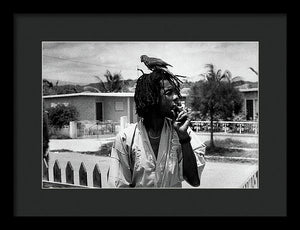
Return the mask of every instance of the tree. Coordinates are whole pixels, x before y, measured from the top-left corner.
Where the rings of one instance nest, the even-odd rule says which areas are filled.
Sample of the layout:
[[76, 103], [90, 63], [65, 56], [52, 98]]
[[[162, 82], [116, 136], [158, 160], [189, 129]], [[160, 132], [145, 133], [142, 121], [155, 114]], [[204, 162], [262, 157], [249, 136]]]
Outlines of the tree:
[[207, 64], [208, 71], [204, 74], [201, 75], [205, 77], [205, 80], [199, 81], [197, 82], [191, 87], [189, 104], [191, 105], [192, 109], [201, 112], [202, 116], [210, 118], [210, 146], [212, 149], [215, 147], [213, 139], [213, 122], [220, 118], [224, 120], [230, 120], [234, 115], [239, 113], [242, 109], [243, 101], [241, 93], [236, 89], [234, 87], [231, 80], [232, 78], [230, 71], [226, 70], [222, 73], [220, 69], [216, 71], [212, 64]]
[[65, 94], [78, 93], [82, 91], [81, 86], [68, 84], [67, 85], [63, 85], [59, 86], [57, 84], [54, 88], [54, 89], [56, 92], [56, 94]]
[[49, 136], [48, 119], [48, 115], [44, 108], [44, 103], [43, 106], [43, 157], [48, 163], [48, 158], [47, 151], [49, 147]]
[[[99, 83], [98, 87], [96, 88], [94, 88], [94, 90], [104, 92], [118, 92], [122, 91], [124, 86], [124, 82], [120, 73], [116, 73], [112, 74], [111, 73], [108, 69], [104, 75], [106, 78], [106, 82], [104, 82], [97, 76], [93, 76], [98, 79]], [[90, 89], [94, 87], [89, 87], [88, 91], [89, 90], [92, 90]]]
[[83, 91], [83, 87], [82, 87], [78, 85], [67, 84], [65, 85], [58, 85], [58, 81], [57, 80], [54, 86], [53, 83], [45, 79], [43, 79], [43, 95], [52, 95], [63, 94], [78, 93]]
[[53, 87], [54, 89], [53, 83], [47, 80], [48, 79], [43, 79], [42, 84], [43, 82], [43, 95], [49, 95], [54, 94], [54, 90]]
[[69, 105], [67, 106], [63, 104], [58, 104], [57, 106], [53, 107], [47, 109], [48, 115], [49, 125], [50, 125], [56, 128], [61, 128], [65, 125], [69, 125], [69, 122], [72, 121], [76, 121], [78, 117], [79, 114], [75, 106]]
[[83, 89], [85, 91], [95, 92], [100, 93], [101, 92], [98, 88], [90, 86], [84, 86]]

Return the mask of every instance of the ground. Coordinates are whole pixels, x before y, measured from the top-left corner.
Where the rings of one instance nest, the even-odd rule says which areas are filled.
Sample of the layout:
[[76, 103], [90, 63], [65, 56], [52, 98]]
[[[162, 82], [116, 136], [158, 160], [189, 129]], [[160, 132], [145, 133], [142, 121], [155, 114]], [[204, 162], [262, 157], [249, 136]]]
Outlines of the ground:
[[[219, 146], [218, 151], [212, 152], [208, 151], [206, 157], [207, 161], [201, 177], [201, 184], [199, 188], [240, 188], [242, 184], [246, 181], [253, 172], [258, 169], [258, 144], [248, 144], [243, 142], [230, 140], [215, 141], [217, 142], [215, 144]], [[109, 143], [112, 143], [113, 137], [109, 137], [102, 139], [79, 139], [57, 140], [51, 139], [49, 143], [50, 152], [50, 160], [60, 155], [59, 157], [62, 165], [66, 165], [67, 161], [71, 160], [78, 165], [73, 167], [79, 168], [83, 156], [95, 159], [91, 163], [87, 163], [86, 166], [88, 172], [92, 172], [95, 166], [94, 162], [100, 162], [95, 158], [100, 157], [93, 153], [98, 153], [101, 148], [100, 146], [105, 146]], [[108, 167], [109, 166], [105, 165], [102, 167], [103, 171], [103, 175], [105, 175]], [[183, 188], [194, 188], [185, 182], [183, 184]], [[85, 152], [90, 154], [75, 154], [70, 151], [79, 152]], [[223, 149], [226, 145], [230, 149]], [[56, 150], [61, 150], [56, 153], [52, 152]], [[67, 157], [61, 158], [63, 154]]]

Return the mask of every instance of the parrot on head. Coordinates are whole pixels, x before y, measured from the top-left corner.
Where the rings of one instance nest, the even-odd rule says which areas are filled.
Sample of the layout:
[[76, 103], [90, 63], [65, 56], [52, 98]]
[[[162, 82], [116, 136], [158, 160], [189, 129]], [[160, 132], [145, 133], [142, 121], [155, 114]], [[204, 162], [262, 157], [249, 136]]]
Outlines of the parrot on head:
[[141, 62], [143, 62], [150, 71], [151, 69], [151, 71], [159, 69], [164, 71], [173, 76], [182, 77], [182, 78], [186, 78], [186, 76], [176, 75], [173, 74], [168, 68], [168, 66], [174, 67], [173, 66], [166, 62], [161, 59], [152, 57], [148, 57], [147, 55], [141, 55], [140, 60], [141, 58]]
[[154, 71], [152, 70], [158, 69], [167, 68], [167, 66], [169, 66], [173, 67], [173, 66], [158, 58], [150, 57], [146, 56], [148, 55], [143, 55], [140, 57], [141, 61], [142, 62], [143, 62], [149, 70]]

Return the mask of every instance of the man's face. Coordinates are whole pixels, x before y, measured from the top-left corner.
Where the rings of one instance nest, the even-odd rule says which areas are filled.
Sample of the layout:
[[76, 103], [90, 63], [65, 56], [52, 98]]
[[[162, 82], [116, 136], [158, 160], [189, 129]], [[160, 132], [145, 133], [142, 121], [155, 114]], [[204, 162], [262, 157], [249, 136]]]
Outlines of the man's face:
[[161, 83], [161, 88], [162, 86], [161, 93], [161, 98], [159, 108], [160, 106], [160, 112], [162, 116], [166, 117], [173, 118], [174, 114], [173, 116], [172, 110], [178, 103], [179, 105], [179, 97], [176, 93], [176, 91], [174, 87], [172, 86], [168, 80], [162, 80]]

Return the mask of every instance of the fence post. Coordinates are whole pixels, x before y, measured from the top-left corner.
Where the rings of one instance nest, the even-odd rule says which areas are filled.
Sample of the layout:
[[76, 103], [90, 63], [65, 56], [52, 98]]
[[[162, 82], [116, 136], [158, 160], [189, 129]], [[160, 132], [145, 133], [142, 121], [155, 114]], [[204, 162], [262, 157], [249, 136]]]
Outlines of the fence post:
[[127, 116], [121, 116], [120, 119], [120, 131], [127, 127]]
[[48, 164], [47, 164], [45, 159], [43, 159], [43, 180], [45, 180], [49, 181], [49, 169], [48, 166], [49, 168]]
[[69, 132], [70, 138], [77, 138], [77, 122], [75, 121], [71, 121], [69, 125]]
[[252, 125], [254, 125], [254, 131], [256, 135], [258, 132], [258, 123]]

